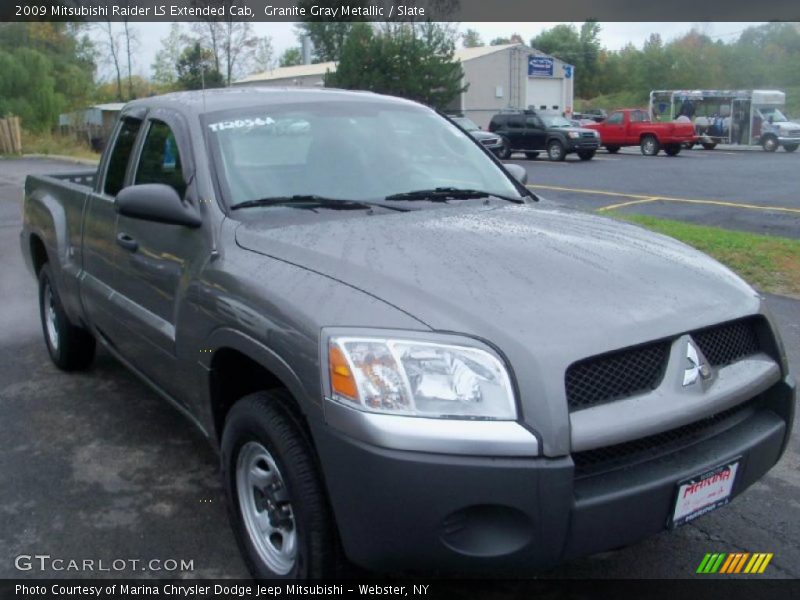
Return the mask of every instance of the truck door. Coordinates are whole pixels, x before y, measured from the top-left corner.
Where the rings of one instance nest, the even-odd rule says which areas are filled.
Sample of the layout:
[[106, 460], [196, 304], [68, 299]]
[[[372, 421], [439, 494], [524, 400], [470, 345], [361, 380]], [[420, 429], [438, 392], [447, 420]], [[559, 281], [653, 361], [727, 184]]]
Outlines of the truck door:
[[115, 197], [124, 186], [130, 166], [132, 153], [143, 122], [141, 113], [123, 113], [110, 140], [109, 151], [105, 155], [99, 169], [95, 189], [90, 195], [84, 217], [84, 225], [82, 241], [83, 261], [80, 282], [80, 293], [85, 313], [94, 327], [107, 339], [115, 337], [118, 310], [114, 302], [117, 291], [116, 264], [118, 247], [114, 241], [117, 217], [114, 204]]
[[[123, 356], [147, 376], [162, 383], [165, 390], [176, 398], [181, 398], [176, 340], [176, 328], [182, 298], [187, 294], [192, 275], [200, 269], [211, 253], [210, 226], [196, 228], [160, 223], [119, 215], [116, 228], [118, 289], [121, 297], [119, 318], [128, 333], [116, 341]], [[172, 186], [185, 201], [198, 203], [198, 199], [188, 191], [193, 170], [188, 131], [178, 115], [162, 108], [148, 114], [130, 178], [131, 185], [159, 183]], [[196, 363], [197, 356], [190, 357]]]
[[521, 149], [525, 147], [525, 122], [522, 115], [513, 114], [508, 117], [506, 126], [507, 128], [507, 136], [512, 149]]
[[527, 116], [525, 122], [525, 135], [524, 148], [532, 150], [545, 150], [546, 134], [545, 126], [541, 119], [537, 116]]
[[624, 116], [624, 112], [618, 111], [612, 113], [603, 123], [601, 135], [602, 141], [605, 145], [622, 145], [626, 142]]

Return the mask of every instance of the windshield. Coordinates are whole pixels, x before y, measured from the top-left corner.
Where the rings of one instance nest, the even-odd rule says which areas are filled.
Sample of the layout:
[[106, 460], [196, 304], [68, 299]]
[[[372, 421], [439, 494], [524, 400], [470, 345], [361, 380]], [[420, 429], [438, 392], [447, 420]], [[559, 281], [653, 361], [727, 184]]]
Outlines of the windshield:
[[546, 115], [541, 117], [546, 127], [572, 127], [573, 125], [570, 121], [563, 117], [557, 116], [548, 116]]
[[460, 188], [482, 190], [491, 194], [519, 197], [519, 192], [505, 172], [484, 153], [469, 136], [431, 110], [420, 106], [385, 102], [357, 101], [327, 101], [286, 106], [266, 106], [206, 115], [205, 122], [209, 146], [227, 205], [269, 198], [316, 195], [330, 199], [369, 201], [421, 189]]
[[789, 121], [777, 107], [762, 107], [759, 109], [764, 119], [769, 120], [771, 116], [773, 123], [784, 122]]
[[480, 129], [474, 122], [467, 118], [463, 117], [455, 117], [451, 119], [461, 127], [467, 131], [475, 131]]

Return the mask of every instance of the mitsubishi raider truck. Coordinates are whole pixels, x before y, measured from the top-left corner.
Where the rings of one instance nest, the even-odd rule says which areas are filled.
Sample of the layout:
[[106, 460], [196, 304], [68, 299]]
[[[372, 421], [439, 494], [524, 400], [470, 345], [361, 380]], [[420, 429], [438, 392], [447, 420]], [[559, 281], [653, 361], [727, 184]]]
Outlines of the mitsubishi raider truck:
[[54, 363], [65, 371], [87, 368], [99, 343], [188, 417], [218, 448], [233, 527], [247, 565], [255, 576], [305, 578], [328, 576], [349, 562], [382, 572], [529, 572], [538, 567], [632, 543], [720, 508], [763, 476], [783, 453], [793, 420], [795, 389], [782, 345], [761, 296], [732, 272], [682, 243], [606, 217], [545, 207], [526, 188], [520, 166], [504, 168], [483, 146], [434, 110], [409, 101], [362, 92], [252, 88], [179, 93], [126, 104], [97, 172], [29, 177], [26, 181], [21, 249], [38, 281], [44, 341]]

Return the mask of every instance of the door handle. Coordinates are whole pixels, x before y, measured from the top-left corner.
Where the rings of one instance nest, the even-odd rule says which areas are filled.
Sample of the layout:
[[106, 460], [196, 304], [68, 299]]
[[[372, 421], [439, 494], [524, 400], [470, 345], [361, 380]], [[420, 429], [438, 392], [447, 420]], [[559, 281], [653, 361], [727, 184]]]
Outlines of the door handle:
[[138, 248], [138, 242], [133, 238], [129, 235], [125, 233], [119, 233], [116, 239], [118, 244], [122, 247], [131, 252], [135, 252]]

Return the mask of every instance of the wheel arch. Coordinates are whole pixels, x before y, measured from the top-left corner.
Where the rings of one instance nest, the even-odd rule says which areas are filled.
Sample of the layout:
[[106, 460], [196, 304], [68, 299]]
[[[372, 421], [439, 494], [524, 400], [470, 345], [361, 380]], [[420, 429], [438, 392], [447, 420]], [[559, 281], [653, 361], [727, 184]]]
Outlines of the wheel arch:
[[37, 233], [30, 234], [29, 245], [30, 255], [34, 273], [37, 277], [45, 263], [49, 262], [47, 250], [43, 240]]
[[226, 417], [231, 408], [239, 399], [253, 392], [279, 388], [287, 390], [294, 402], [287, 408], [307, 427], [306, 418], [313, 405], [296, 373], [280, 355], [262, 343], [242, 333], [229, 329], [221, 329], [214, 332], [204, 345], [202, 361], [208, 372], [209, 414], [218, 443], [221, 439]]

